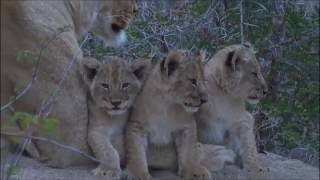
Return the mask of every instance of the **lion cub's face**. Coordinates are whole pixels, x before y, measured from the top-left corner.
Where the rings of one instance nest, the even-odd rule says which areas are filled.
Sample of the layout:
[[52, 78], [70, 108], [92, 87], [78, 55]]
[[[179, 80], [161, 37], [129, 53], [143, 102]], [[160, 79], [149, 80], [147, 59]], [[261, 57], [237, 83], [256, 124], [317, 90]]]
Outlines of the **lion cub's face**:
[[82, 70], [86, 84], [89, 86], [90, 94], [93, 100], [97, 106], [105, 111], [111, 115], [115, 115], [122, 114], [128, 110], [132, 105], [135, 98], [141, 88], [143, 79], [145, 78], [145, 73], [149, 64], [149, 60], [137, 60], [130, 64], [126, 62], [123, 59], [115, 57], [107, 57], [101, 62], [91, 58], [89, 59], [84, 59], [82, 62]]
[[267, 92], [267, 85], [262, 75], [261, 71], [260, 66], [252, 50], [249, 48], [242, 46], [238, 48], [228, 53], [226, 63], [227, 70], [228, 68], [229, 77], [238, 79], [233, 82], [238, 82], [232, 91], [234, 96], [239, 96], [237, 97], [244, 98], [248, 102], [252, 104], [258, 103], [260, 99], [264, 97]]
[[191, 55], [190, 53], [181, 51], [172, 52], [165, 58], [160, 62], [161, 75], [163, 80], [167, 83], [168, 90], [168, 94], [172, 101], [176, 103], [182, 105], [186, 112], [197, 112], [201, 105], [207, 101], [207, 95], [205, 89], [203, 69], [201, 61], [203, 57], [203, 54], [195, 55]]
[[133, 16], [137, 13], [138, 9], [136, 2], [136, 0], [106, 0], [104, 1], [99, 1], [102, 3], [97, 14], [96, 19], [93, 24], [91, 31], [103, 39], [110, 45], [119, 45], [126, 41], [126, 36], [124, 30], [128, 25]]

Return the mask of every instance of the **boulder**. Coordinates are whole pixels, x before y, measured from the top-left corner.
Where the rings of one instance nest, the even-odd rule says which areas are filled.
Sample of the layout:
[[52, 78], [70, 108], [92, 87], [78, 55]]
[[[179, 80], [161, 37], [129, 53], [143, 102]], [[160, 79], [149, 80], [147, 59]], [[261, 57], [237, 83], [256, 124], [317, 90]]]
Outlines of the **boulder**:
[[[319, 168], [311, 166], [302, 162], [298, 160], [290, 159], [271, 153], [265, 154], [259, 154], [259, 160], [261, 164], [268, 171], [253, 175], [244, 174], [246, 173], [234, 165], [228, 165], [224, 167], [224, 169], [218, 172], [212, 172], [213, 179], [229, 180], [248, 179], [245, 177], [252, 177], [249, 179], [268, 179], [275, 180], [273, 179], [286, 180], [315, 180], [319, 179]], [[58, 169], [47, 167], [41, 163], [35, 160], [23, 156], [19, 162], [19, 166], [11, 176], [11, 179], [28, 180], [99, 180], [104, 178], [93, 176], [91, 170], [95, 168], [96, 165], [92, 164], [93, 165], [84, 166], [72, 167], [64, 169]], [[162, 180], [178, 180], [181, 179], [175, 176], [174, 172], [166, 171], [152, 171], [153, 179]], [[1, 164], [3, 165], [10, 161], [10, 159], [14, 156], [10, 155], [5, 163], [3, 160]]]

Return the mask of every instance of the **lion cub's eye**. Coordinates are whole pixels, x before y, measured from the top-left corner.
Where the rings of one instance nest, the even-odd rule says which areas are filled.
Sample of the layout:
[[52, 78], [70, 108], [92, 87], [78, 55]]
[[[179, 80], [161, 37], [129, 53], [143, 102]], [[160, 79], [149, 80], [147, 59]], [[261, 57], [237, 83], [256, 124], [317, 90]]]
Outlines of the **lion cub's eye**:
[[102, 88], [107, 89], [109, 89], [109, 85], [105, 83], [103, 83], [101, 84]]
[[197, 80], [193, 78], [192, 78], [190, 79], [189, 79], [194, 87], [198, 86], [197, 85]]

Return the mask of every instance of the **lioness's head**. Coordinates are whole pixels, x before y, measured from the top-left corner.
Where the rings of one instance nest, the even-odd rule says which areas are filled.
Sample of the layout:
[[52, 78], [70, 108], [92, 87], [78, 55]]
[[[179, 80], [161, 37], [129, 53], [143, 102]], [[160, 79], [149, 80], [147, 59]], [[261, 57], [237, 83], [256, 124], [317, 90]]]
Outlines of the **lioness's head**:
[[204, 53], [200, 53], [196, 55], [193, 55], [189, 52], [179, 51], [168, 53], [168, 56], [161, 60], [160, 65], [160, 69], [161, 77], [163, 81], [166, 85], [168, 90], [168, 95], [171, 100], [178, 104], [182, 105], [186, 112], [197, 112], [201, 105], [207, 101], [207, 95], [205, 91], [204, 77], [202, 64], [202, 60], [204, 57]]
[[143, 82], [147, 73], [149, 66], [149, 60], [145, 59], [140, 59], [133, 62], [129, 63], [122, 59], [121, 58], [109, 56], [104, 58], [102, 62], [97, 61], [96, 59], [90, 58], [86, 58], [82, 60], [80, 70], [83, 76], [84, 80], [86, 84], [89, 88], [90, 94], [93, 101], [98, 107], [104, 110], [111, 115], [115, 115], [124, 113], [131, 107], [136, 96], [140, 90]]
[[92, 32], [96, 35], [101, 38], [109, 45], [119, 45], [126, 41], [126, 36], [124, 30], [128, 25], [133, 16], [137, 13], [138, 9], [137, 5], [136, 0], [64, 0], [68, 2], [67, 6], [69, 10], [73, 16], [75, 25], [78, 32], [81, 36], [88, 31]]
[[[98, 12], [96, 20], [93, 25], [92, 32], [105, 40], [109, 44], [114, 45], [112, 44], [118, 45], [126, 41], [126, 36], [124, 30], [127, 26], [132, 18], [136, 13], [138, 9], [137, 7], [136, 0], [105, 0], [101, 6], [100, 10]], [[108, 6], [111, 2], [111, 7]], [[111, 10], [110, 12], [110, 8], [112, 8]]]
[[214, 75], [220, 87], [226, 91], [232, 96], [238, 98], [243, 99], [252, 104], [258, 103], [260, 99], [266, 95], [267, 91], [267, 85], [262, 75], [259, 64], [251, 47], [247, 45], [234, 45], [225, 48], [219, 51], [212, 60], [218, 62], [209, 62], [205, 70], [205, 73], [208, 74], [215, 68], [215, 73]]

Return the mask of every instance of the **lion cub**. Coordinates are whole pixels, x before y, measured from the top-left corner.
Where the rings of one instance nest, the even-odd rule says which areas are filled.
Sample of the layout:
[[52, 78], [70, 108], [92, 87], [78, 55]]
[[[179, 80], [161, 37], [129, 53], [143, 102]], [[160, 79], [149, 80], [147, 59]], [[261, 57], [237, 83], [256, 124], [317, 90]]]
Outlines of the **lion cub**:
[[102, 163], [92, 172], [96, 175], [105, 176], [109, 179], [120, 179], [121, 174], [120, 161], [125, 158], [119, 156], [124, 154], [123, 139], [124, 129], [128, 116], [128, 112], [132, 105], [137, 94], [139, 93], [149, 65], [149, 61], [145, 59], [141, 60], [136, 60], [130, 64], [126, 62], [122, 59], [117, 57], [107, 57], [100, 62], [92, 58], [85, 58], [81, 63], [80, 71], [88, 88], [89, 127], [88, 128], [88, 143], [93, 151], [96, 158], [105, 163]]
[[208, 62], [204, 68], [205, 77], [207, 81], [208, 95], [208, 103], [201, 107], [199, 112], [196, 113], [199, 140], [203, 143], [210, 144], [217, 144], [226, 145], [235, 151], [240, 158], [245, 169], [252, 172], [255, 172], [263, 170], [259, 167], [257, 160], [257, 153], [254, 132], [254, 119], [250, 113], [245, 109], [245, 102], [256, 103], [267, 93], [267, 85], [261, 73], [260, 66], [251, 48], [247, 46], [237, 45], [233, 45], [218, 51], [212, 59]]
[[205, 92], [203, 72], [201, 61], [203, 58], [203, 54], [195, 55], [182, 51], [170, 52], [167, 57], [158, 62], [153, 69], [148, 78], [141, 93], [138, 95], [128, 122], [126, 135], [127, 155], [127, 169], [129, 179], [151, 179], [148, 169], [147, 154], [148, 146], [152, 147], [156, 146], [163, 147], [173, 143], [176, 149], [178, 165], [178, 175], [187, 179], [210, 179], [210, 174], [208, 170], [200, 164], [200, 154], [197, 150], [196, 122], [193, 116], [203, 103], [207, 102], [207, 96]]

